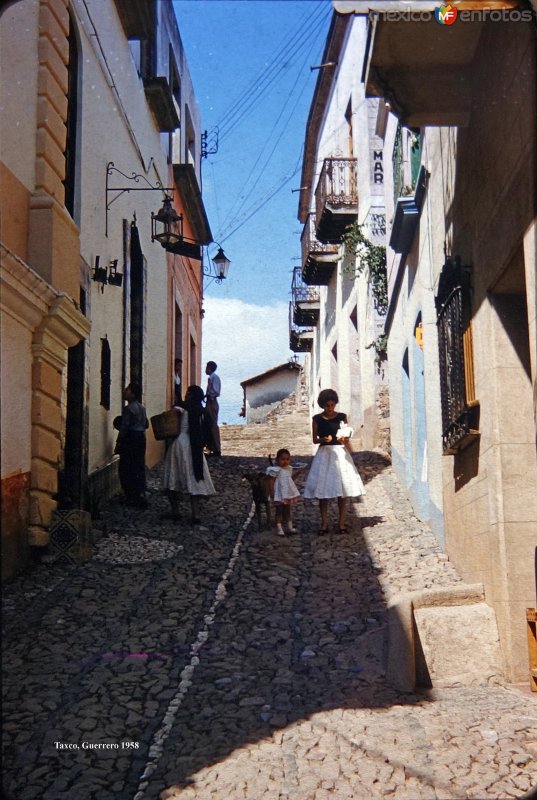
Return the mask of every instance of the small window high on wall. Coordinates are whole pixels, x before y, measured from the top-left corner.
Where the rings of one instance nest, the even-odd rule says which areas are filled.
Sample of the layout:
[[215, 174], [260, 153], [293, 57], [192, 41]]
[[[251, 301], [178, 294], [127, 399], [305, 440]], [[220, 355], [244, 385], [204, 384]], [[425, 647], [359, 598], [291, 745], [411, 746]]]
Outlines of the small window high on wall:
[[437, 314], [441, 398], [442, 412], [442, 434], [444, 455], [454, 454], [472, 442], [478, 435], [479, 404], [475, 396], [475, 388], [471, 320], [471, 271], [469, 267], [462, 266], [459, 258], [449, 258], [442, 269], [437, 295], [435, 299]]

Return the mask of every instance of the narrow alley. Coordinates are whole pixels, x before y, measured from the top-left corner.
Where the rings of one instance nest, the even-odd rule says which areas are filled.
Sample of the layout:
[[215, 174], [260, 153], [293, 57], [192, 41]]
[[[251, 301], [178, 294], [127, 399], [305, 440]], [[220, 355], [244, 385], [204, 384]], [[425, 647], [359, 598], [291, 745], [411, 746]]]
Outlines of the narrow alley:
[[386, 679], [388, 604], [396, 595], [430, 587], [450, 587], [461, 582], [427, 526], [416, 520], [386, 457], [376, 452], [359, 452], [354, 457], [367, 489], [365, 500], [350, 507], [348, 535], [318, 536], [318, 512], [313, 502], [301, 502], [294, 518], [299, 532], [282, 540], [269, 530], [258, 531], [249, 489], [240, 475], [266, 466], [266, 455], [241, 455], [239, 428], [223, 428], [225, 452], [238, 452], [210, 462], [218, 494], [204, 504], [202, 526], [190, 528], [186, 502], [183, 522], [164, 520], [168, 500], [160, 493], [158, 469], [152, 473], [149, 511], [141, 513], [111, 500], [98, 521], [102, 534], [92, 559], [77, 568], [43, 563], [6, 586], [4, 594], [4, 787], [6, 800], [205, 800], [211, 798], [234, 800], [365, 800], [372, 797], [400, 800], [474, 800], [520, 798], [535, 784], [537, 756], [537, 699], [528, 692], [502, 685], [494, 676], [478, 685], [413, 692], [397, 691]]

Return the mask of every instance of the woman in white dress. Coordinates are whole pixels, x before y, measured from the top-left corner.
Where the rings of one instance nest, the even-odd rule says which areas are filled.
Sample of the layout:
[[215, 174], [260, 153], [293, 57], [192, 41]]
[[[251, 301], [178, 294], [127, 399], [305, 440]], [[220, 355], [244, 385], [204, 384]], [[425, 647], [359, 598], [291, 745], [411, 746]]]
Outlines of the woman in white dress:
[[320, 534], [326, 534], [328, 530], [328, 499], [337, 498], [339, 516], [338, 533], [346, 533], [345, 520], [349, 498], [363, 495], [365, 491], [362, 481], [355, 467], [347, 447], [352, 430], [348, 427], [346, 415], [335, 410], [338, 400], [338, 394], [330, 388], [320, 392], [317, 403], [324, 411], [314, 416], [312, 422], [312, 441], [319, 446], [312, 463], [304, 489], [304, 497], [319, 499], [321, 522]]
[[179, 519], [179, 494], [189, 494], [191, 499], [192, 524], [199, 524], [199, 497], [212, 495], [216, 493], [203, 451], [203, 429], [204, 423], [202, 402], [205, 394], [200, 386], [188, 386], [184, 402], [174, 407], [176, 412], [181, 416], [179, 435], [168, 448], [164, 463], [163, 488], [167, 490], [171, 508], [171, 516], [175, 519]]

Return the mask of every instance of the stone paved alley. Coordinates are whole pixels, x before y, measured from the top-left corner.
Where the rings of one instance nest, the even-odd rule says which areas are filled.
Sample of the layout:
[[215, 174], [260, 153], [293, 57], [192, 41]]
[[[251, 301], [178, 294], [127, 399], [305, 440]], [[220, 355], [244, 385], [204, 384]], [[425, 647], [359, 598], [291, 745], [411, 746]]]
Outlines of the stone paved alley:
[[467, 800], [522, 798], [537, 782], [537, 700], [530, 692], [491, 681], [488, 685], [439, 689], [414, 694], [395, 691], [385, 680], [387, 604], [394, 594], [460, 582], [426, 525], [416, 521], [384, 455], [361, 452], [354, 457], [367, 487], [366, 501], [350, 508], [348, 535], [319, 537], [316, 505], [301, 503], [294, 517], [299, 533], [285, 539], [257, 529], [247, 485], [239, 481], [243, 471], [266, 466], [266, 456], [228, 455], [210, 465], [219, 494], [204, 504], [202, 527], [190, 528], [187, 504], [182, 523], [162, 520], [168, 502], [159, 492], [158, 470], [151, 474], [151, 507], [146, 513], [127, 509], [116, 498], [105, 507], [98, 523], [103, 533], [90, 562], [72, 568], [42, 564], [10, 583], [4, 590], [4, 797], [8, 800], [283, 800], [366, 800], [370, 798]]

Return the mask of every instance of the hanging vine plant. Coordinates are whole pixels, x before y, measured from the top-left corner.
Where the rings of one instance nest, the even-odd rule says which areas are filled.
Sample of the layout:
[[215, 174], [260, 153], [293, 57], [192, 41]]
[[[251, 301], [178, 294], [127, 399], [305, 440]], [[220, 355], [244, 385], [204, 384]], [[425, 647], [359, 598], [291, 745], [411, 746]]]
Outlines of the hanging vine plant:
[[342, 238], [347, 255], [354, 257], [353, 266], [345, 268], [347, 272], [352, 273], [356, 277], [364, 272], [367, 267], [368, 273], [368, 282], [372, 291], [374, 307], [379, 314], [383, 315], [387, 314], [388, 304], [386, 259], [386, 251], [385, 247], [374, 245], [364, 233], [363, 226], [355, 222], [346, 228]]
[[379, 375], [382, 371], [382, 365], [387, 359], [387, 335], [382, 334], [368, 345], [366, 345], [366, 349], [374, 348], [375, 354], [375, 364]]

